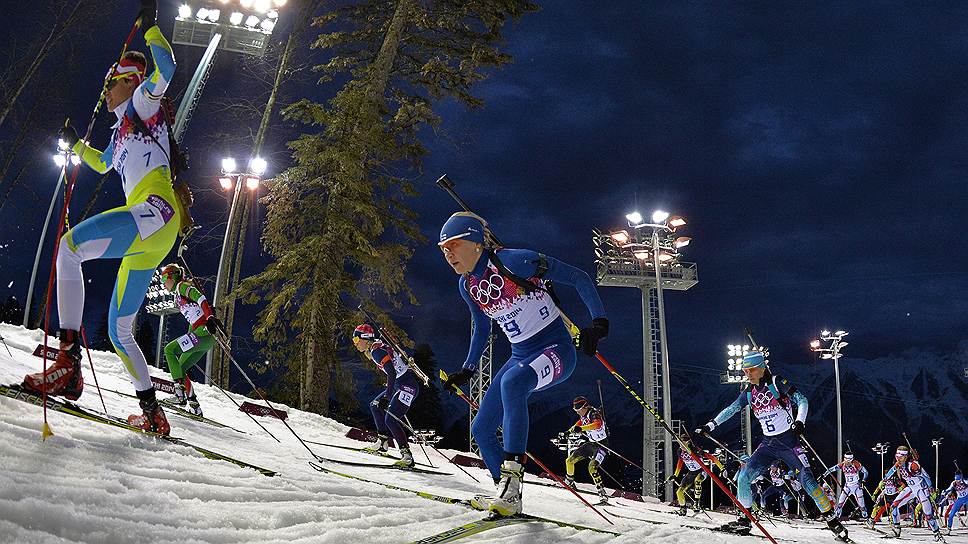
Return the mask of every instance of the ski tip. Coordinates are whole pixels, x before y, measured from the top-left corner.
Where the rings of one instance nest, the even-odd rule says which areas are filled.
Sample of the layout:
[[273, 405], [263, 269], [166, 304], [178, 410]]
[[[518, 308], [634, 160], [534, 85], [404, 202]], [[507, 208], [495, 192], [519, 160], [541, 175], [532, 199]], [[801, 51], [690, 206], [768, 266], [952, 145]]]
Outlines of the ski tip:
[[43, 425], [42, 430], [42, 440], [44, 441], [49, 437], [54, 435], [48, 423], [46, 421]]

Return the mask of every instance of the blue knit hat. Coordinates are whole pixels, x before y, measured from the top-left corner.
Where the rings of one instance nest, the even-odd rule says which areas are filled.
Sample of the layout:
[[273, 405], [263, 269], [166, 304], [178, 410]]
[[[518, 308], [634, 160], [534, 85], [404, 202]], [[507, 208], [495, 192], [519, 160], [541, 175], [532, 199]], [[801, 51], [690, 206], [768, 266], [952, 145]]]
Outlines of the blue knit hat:
[[441, 228], [438, 246], [454, 239], [463, 239], [480, 244], [484, 244], [484, 223], [479, 217], [465, 212], [459, 212], [452, 215]]
[[766, 364], [765, 358], [762, 352], [758, 351], [752, 351], [743, 356], [742, 369], [755, 368], [765, 368]]

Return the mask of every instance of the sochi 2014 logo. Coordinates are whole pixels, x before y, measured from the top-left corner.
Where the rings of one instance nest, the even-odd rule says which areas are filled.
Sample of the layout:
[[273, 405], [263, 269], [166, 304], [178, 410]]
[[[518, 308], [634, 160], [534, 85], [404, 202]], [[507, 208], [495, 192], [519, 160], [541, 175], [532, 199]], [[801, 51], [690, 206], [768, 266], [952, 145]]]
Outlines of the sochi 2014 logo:
[[485, 306], [501, 298], [503, 290], [506, 284], [504, 277], [498, 274], [494, 273], [487, 278], [480, 280], [469, 288], [469, 293], [474, 300], [480, 304]]

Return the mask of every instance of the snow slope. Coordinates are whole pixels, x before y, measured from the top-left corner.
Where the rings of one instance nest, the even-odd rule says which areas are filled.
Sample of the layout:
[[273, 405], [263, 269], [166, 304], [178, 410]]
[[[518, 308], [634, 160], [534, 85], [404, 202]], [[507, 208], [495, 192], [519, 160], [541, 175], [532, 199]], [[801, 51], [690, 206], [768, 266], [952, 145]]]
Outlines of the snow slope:
[[[169, 414], [173, 434], [201, 446], [279, 472], [274, 478], [225, 462], [208, 460], [190, 448], [55, 412], [48, 412], [54, 437], [41, 441], [42, 410], [18, 400], [0, 398], [0, 542], [35, 543], [85, 542], [324, 543], [396, 543], [417, 540], [480, 518], [481, 513], [342, 477], [318, 473], [307, 464], [311, 457], [279, 420], [259, 419], [281, 442], [269, 437], [213, 387], [196, 387], [207, 416], [246, 432], [240, 433]], [[587, 543], [660, 541], [668, 543], [733, 543], [751, 539], [678, 526], [682, 523], [703, 524], [703, 518], [680, 518], [670, 513], [672, 508], [654, 503], [611, 508], [628, 515], [669, 523], [660, 525], [615, 518], [611, 527], [564, 490], [526, 485], [525, 510], [529, 513], [612, 530], [623, 534], [615, 536], [539, 523], [513, 525], [472, 536], [461, 542]], [[445, 476], [325, 463], [334, 470], [404, 487], [463, 498], [491, 490], [489, 485], [476, 483], [431, 451], [431, 457]], [[19, 383], [25, 373], [39, 370], [42, 362], [30, 354], [41, 338], [40, 332], [0, 324], [12, 357], [0, 345], [0, 383]], [[364, 446], [343, 436], [348, 427], [317, 415], [288, 408], [290, 425], [307, 441]], [[120, 391], [133, 392], [119, 360], [112, 353], [92, 352], [100, 386]], [[817, 524], [766, 526], [776, 537], [795, 542], [833, 542], [832, 537]], [[310, 444], [317, 455], [375, 464], [386, 461], [363, 453]], [[105, 392], [104, 401], [110, 414], [122, 417], [138, 411], [136, 399]], [[93, 410], [102, 410], [93, 379], [85, 359], [85, 391], [79, 403]], [[852, 527], [856, 542], [879, 542], [879, 534]], [[948, 542], [968, 544], [968, 529], [948, 538]], [[912, 539], [930, 540], [923, 528], [905, 536]], [[488, 478], [482, 470], [467, 469], [484, 483]], [[713, 512], [716, 524], [731, 518]]]

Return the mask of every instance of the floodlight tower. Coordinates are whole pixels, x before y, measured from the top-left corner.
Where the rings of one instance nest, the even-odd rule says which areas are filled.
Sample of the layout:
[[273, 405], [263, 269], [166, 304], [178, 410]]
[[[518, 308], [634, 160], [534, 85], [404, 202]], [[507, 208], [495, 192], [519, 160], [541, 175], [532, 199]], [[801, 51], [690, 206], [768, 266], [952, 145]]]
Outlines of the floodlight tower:
[[[832, 333], [828, 330], [822, 330], [820, 339], [811, 341], [810, 346], [812, 350], [820, 354], [820, 359], [830, 359], [834, 360], [835, 378], [837, 425], [837, 462], [839, 463], [843, 458], [842, 414], [841, 393], [839, 369], [839, 360], [842, 356], [841, 350], [849, 344], [842, 339], [850, 333], [841, 329]], [[841, 482], [842, 470], [838, 474], [838, 482]]]
[[[742, 369], [743, 356], [750, 352], [750, 345], [730, 344], [727, 347], [727, 371], [721, 374], [721, 383], [739, 384], [741, 387], [749, 381]], [[741, 419], [741, 433], [743, 438], [744, 450], [747, 455], [752, 455], [751, 407], [748, 405], [744, 407], [743, 416]], [[765, 348], [761, 348], [765, 355], [766, 353]]]
[[23, 327], [28, 329], [30, 312], [32, 304], [32, 296], [44, 241], [61, 187], [65, 181], [67, 164], [76, 165], [80, 164], [80, 159], [77, 155], [72, 153], [66, 141], [59, 138], [57, 144], [58, 150], [52, 158], [59, 171], [59, 176], [55, 186], [43, 228], [41, 232], [30, 279], [24, 310]]
[[880, 477], [882, 478], [885, 472], [884, 463], [884, 456], [889, 450], [891, 444], [884, 442], [886, 443], [878, 443], [872, 448], [873, 452], [880, 456], [880, 462], [881, 466]]
[[156, 269], [150, 282], [146, 297], [147, 304], [145, 308], [148, 313], [159, 317], [159, 325], [155, 353], [155, 366], [162, 367], [162, 349], [165, 344], [166, 316], [171, 314], [178, 313], [179, 309], [176, 299], [175, 294], [167, 290], [161, 277], [160, 271]]
[[[685, 291], [698, 283], [696, 263], [681, 263], [679, 250], [689, 244], [691, 237], [676, 236], [676, 231], [686, 224], [686, 219], [657, 209], [653, 214], [650, 222], [645, 222], [639, 211], [625, 215], [630, 230], [617, 230], [606, 234], [596, 229], [592, 231], [596, 257], [596, 281], [600, 286], [634, 287], [641, 289], [643, 320], [643, 399], [653, 407], [661, 406], [662, 416], [675, 431], [676, 422], [672, 420], [670, 377], [663, 291], [667, 289]], [[672, 438], [666, 436], [649, 412], [643, 410], [643, 467], [649, 470], [642, 473], [643, 495], [658, 496], [658, 485], [655, 475], [673, 471]], [[672, 494], [671, 480], [664, 485], [664, 496], [668, 500]], [[662, 449], [661, 459], [657, 454]]]

